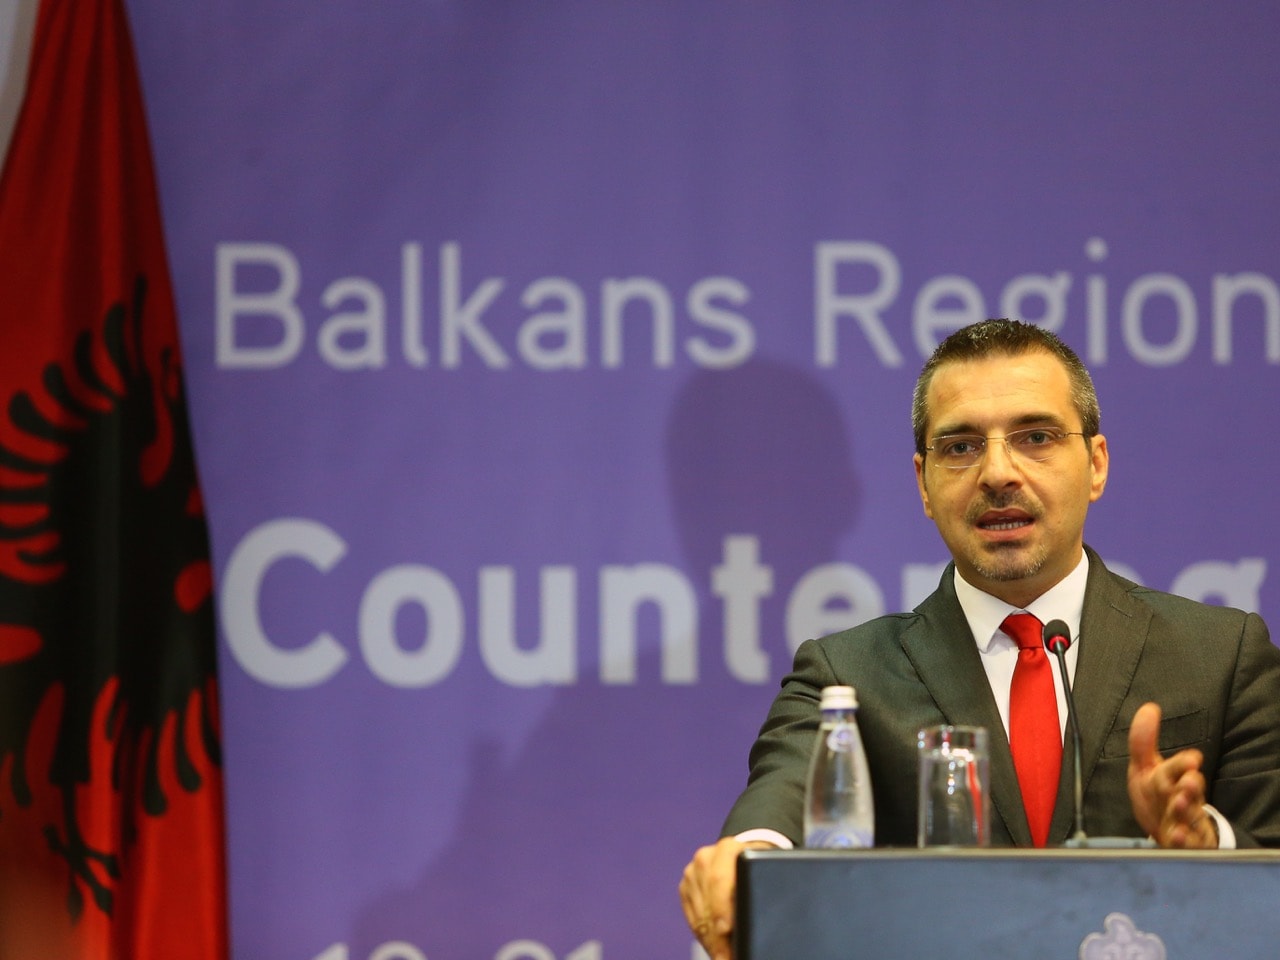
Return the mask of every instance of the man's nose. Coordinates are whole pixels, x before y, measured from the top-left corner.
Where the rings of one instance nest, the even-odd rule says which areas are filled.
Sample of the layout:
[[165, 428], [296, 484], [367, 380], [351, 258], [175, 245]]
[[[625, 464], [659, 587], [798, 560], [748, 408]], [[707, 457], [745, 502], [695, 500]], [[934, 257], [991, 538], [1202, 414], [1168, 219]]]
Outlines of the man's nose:
[[979, 472], [979, 482], [993, 488], [1006, 486], [1012, 483], [1020, 482], [1022, 478], [1021, 467], [1005, 437], [989, 437], [986, 442], [984, 453], [976, 468]]

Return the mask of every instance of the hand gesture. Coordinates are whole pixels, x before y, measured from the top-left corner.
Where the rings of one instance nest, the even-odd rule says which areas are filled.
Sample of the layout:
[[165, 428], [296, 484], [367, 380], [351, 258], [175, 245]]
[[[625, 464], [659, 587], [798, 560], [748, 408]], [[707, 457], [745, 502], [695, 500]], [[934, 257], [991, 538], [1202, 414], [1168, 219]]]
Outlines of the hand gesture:
[[1157, 749], [1161, 710], [1156, 703], [1145, 703], [1135, 714], [1129, 734], [1128, 790], [1134, 815], [1140, 825], [1163, 848], [1215, 848], [1219, 845], [1216, 823], [1205, 809], [1205, 779], [1201, 769], [1203, 755], [1196, 749], [1183, 750], [1163, 759]]

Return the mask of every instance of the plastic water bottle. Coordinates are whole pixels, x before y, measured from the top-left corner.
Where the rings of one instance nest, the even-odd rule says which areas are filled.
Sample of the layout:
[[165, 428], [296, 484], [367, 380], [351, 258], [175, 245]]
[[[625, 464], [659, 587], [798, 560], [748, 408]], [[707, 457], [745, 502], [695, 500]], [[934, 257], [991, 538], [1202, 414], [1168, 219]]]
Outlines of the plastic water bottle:
[[847, 848], [870, 847], [874, 845], [874, 813], [870, 778], [865, 753], [856, 720], [857, 702], [854, 688], [849, 686], [833, 686], [822, 689], [821, 704], [822, 717], [810, 765], [806, 789], [804, 819], [805, 846], [809, 848]]

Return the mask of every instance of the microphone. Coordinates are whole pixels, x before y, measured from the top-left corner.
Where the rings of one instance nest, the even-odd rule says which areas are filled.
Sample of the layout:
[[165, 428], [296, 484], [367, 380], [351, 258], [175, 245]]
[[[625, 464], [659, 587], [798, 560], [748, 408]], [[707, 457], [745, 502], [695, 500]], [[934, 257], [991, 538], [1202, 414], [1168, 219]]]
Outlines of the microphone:
[[1055, 619], [1044, 625], [1041, 638], [1048, 651], [1056, 657], [1062, 680], [1068, 712], [1068, 727], [1072, 737], [1073, 753], [1073, 776], [1074, 832], [1067, 845], [1084, 845], [1087, 840], [1083, 815], [1083, 781], [1081, 763], [1082, 746], [1073, 693], [1065, 658], [1065, 654], [1071, 643], [1069, 628], [1061, 619]]
[[1066, 652], [1072, 642], [1069, 629], [1062, 620], [1054, 619], [1045, 625], [1042, 632], [1042, 640], [1047, 650], [1057, 658], [1068, 710], [1068, 726], [1071, 733], [1073, 746], [1074, 832], [1064, 846], [1071, 848], [1124, 848], [1133, 849], [1154, 847], [1156, 843], [1148, 838], [1116, 837], [1089, 838], [1084, 830], [1083, 802], [1082, 751], [1081, 736], [1071, 683], [1065, 659]]

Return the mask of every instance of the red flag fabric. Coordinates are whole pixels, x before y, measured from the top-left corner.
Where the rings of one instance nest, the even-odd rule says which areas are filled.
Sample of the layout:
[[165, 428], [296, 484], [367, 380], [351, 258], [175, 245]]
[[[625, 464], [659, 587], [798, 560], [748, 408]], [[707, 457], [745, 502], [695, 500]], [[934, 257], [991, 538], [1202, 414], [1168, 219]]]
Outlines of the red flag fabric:
[[176, 318], [137, 70], [122, 0], [41, 0], [32, 44], [27, 88], [0, 179], [0, 959], [224, 960], [227, 955], [224, 830], [212, 591], [207, 534], [185, 407]]

